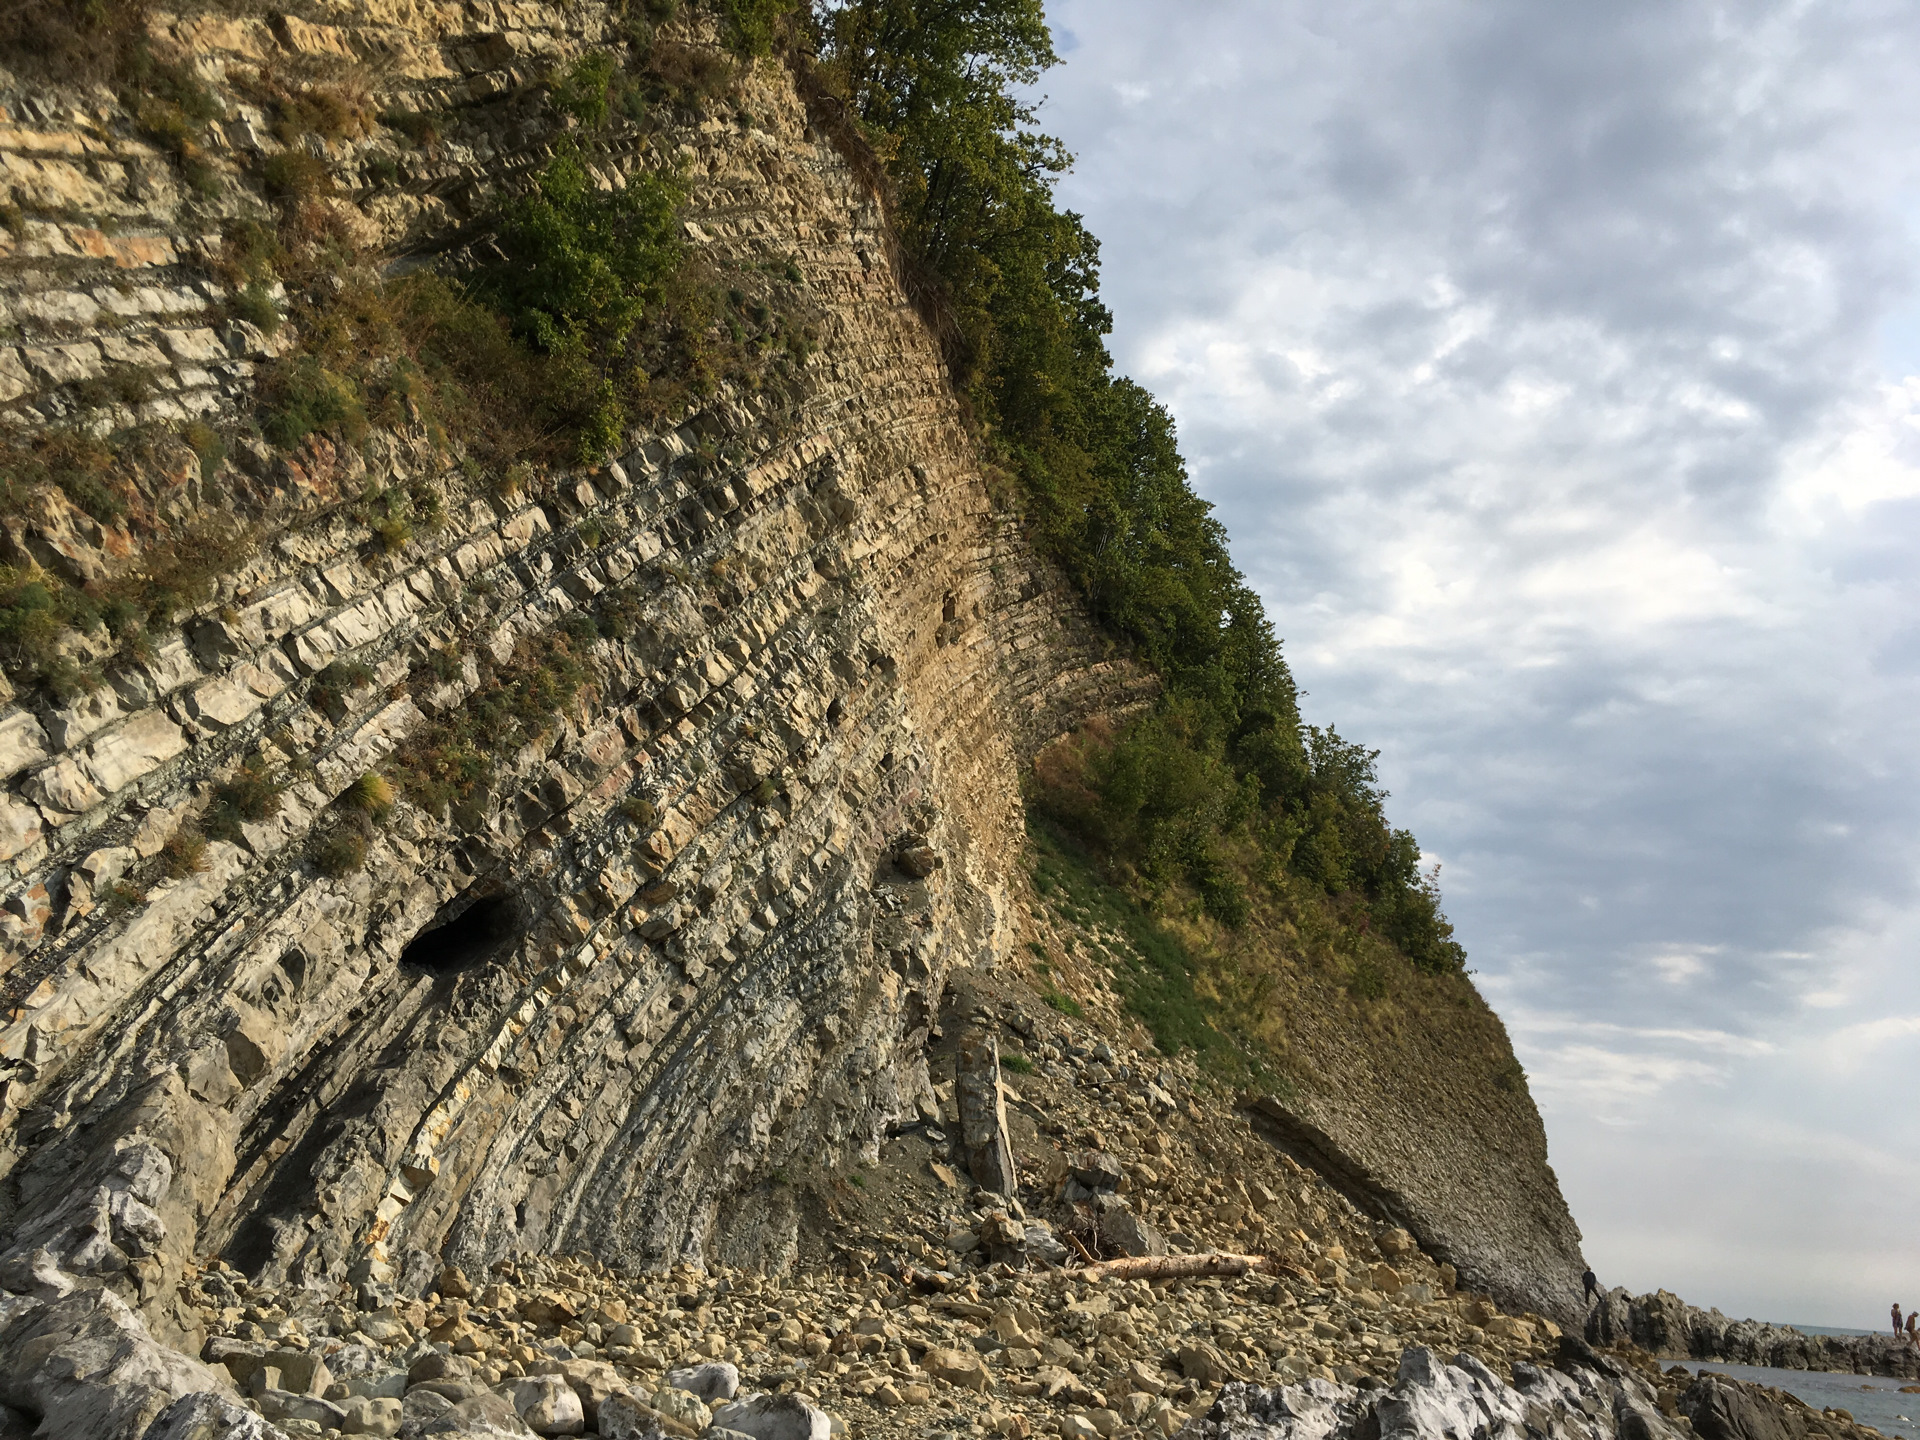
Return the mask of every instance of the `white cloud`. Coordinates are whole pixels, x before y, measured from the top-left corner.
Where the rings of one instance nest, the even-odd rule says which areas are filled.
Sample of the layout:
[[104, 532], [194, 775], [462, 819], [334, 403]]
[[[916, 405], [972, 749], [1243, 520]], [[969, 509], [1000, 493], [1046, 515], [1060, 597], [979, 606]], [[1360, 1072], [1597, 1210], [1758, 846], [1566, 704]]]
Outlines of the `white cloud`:
[[1920, 13], [1867, 1], [1538, 5], [1529, 0], [1060, 0], [1080, 47], [1049, 79], [1047, 121], [1081, 156], [1065, 197], [1101, 237], [1118, 360], [1171, 404], [1195, 475], [1284, 635], [1312, 718], [1379, 747], [1395, 814], [1445, 861], [1447, 904], [1534, 1080], [1558, 1168], [1600, 1269], [1779, 1318], [1842, 1321], [1877, 1296], [1885, 1256], [1906, 1243], [1897, 1210], [1860, 1216], [1852, 1196], [1909, 1172], [1920, 1129], [1867, 1078], [1920, 1074], [1920, 761], [1910, 742], [1920, 676], [1920, 308], [1912, 299], [1920, 172]]

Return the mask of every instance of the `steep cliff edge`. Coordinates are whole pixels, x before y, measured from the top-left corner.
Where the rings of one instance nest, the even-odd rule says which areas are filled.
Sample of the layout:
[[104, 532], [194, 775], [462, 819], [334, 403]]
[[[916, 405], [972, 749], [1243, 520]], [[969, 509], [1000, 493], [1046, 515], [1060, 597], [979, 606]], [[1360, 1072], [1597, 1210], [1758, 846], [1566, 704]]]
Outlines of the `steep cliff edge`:
[[[584, 1251], [628, 1269], [690, 1260], [780, 1270], [797, 1256], [806, 1194], [775, 1176], [854, 1168], [931, 1093], [926, 1046], [953, 966], [990, 964], [1030, 938], [1020, 780], [1037, 749], [1086, 720], [1150, 703], [1153, 677], [1117, 657], [979, 461], [940, 355], [903, 293], [874, 194], [816, 127], [780, 62], [735, 60], [697, 18], [661, 33], [674, 103], [598, 134], [583, 153], [597, 184], [672, 174], [686, 194], [677, 222], [743, 348], [781, 336], [764, 383], [710, 375], [679, 400], [671, 426], [628, 432], [603, 464], [519, 471], [443, 433], [398, 359], [382, 360], [380, 401], [301, 361], [345, 308], [434, 258], [459, 274], [489, 208], [524, 187], [573, 128], [537, 79], [632, 34], [605, 6], [367, 3], [262, 14], [244, 9], [145, 15], [153, 71], [115, 87], [0, 75], [5, 307], [0, 393], [15, 439], [4, 528], [12, 702], [0, 720], [4, 1117], [4, 1282], [24, 1294], [48, 1264], [123, 1289], [164, 1339], [198, 1336], [176, 1286], [195, 1256], [219, 1255], [261, 1285], [353, 1292], [371, 1307], [421, 1291], [447, 1263], [478, 1273], [503, 1256]], [[1465, 1138], [1435, 1167], [1418, 1137], [1457, 1101], [1445, 1087], [1341, 1110], [1342, 1036], [1329, 1034], [1314, 1123], [1389, 1190], [1487, 1189]], [[1522, 1236], [1550, 1257], [1507, 1286], [1553, 1311], [1578, 1255], [1556, 1188], [1521, 1219], [1463, 1210], [1447, 1243], [1493, 1279]], [[303, 257], [286, 293], [247, 258], [273, 232]], [[180, 602], [145, 626], [114, 617], [135, 591]], [[1511, 1169], [1544, 1168], [1536, 1120]]]
[[[767, 1212], [715, 1236], [716, 1209], [795, 1156], [856, 1157], [926, 1086], [920, 1048], [948, 966], [1007, 946], [1006, 862], [1020, 847], [1015, 714], [1041, 733], [1144, 691], [1108, 665], [1065, 603], [991, 504], [932, 352], [887, 269], [878, 213], [833, 154], [811, 141], [793, 88], [771, 66], [743, 84], [756, 121], [668, 137], [695, 178], [686, 225], [729, 259], [795, 266], [815, 306], [822, 353], [785, 409], [731, 394], [592, 473], [555, 478], [541, 504], [497, 497], [445, 471], [447, 524], [387, 555], [330, 501], [415, 480], [437, 457], [405, 431], [371, 441], [367, 458], [318, 438], [253, 482], [306, 491], [262, 504], [315, 511], [220, 581], [220, 604], [69, 707], [11, 717], [15, 887], [6, 1038], [15, 1213], [35, 1214], [132, 1134], [155, 1135], [173, 1162], [166, 1261], [209, 1249], [272, 1277], [422, 1285], [444, 1255], [479, 1268], [508, 1249], [590, 1249], [629, 1264], [712, 1254], [778, 1263], [793, 1244], [794, 1215]], [[611, 594], [630, 597], [646, 616], [628, 639], [592, 641], [590, 684], [491, 779], [483, 805], [441, 815], [407, 804], [367, 834], [364, 863], [330, 879], [305, 843], [352, 787], [472, 697], [475, 649], [502, 666]], [[48, 351], [105, 370], [112, 347], [199, 354], [150, 410], [245, 404], [245, 367], [216, 334], [167, 211], [128, 209], [69, 160], [30, 161], [37, 184], [120, 210], [116, 239], [152, 227], [133, 306], [177, 300], [185, 314], [160, 326], [96, 327], [23, 352], [32, 376]], [[313, 47], [404, 45], [440, 87], [470, 95], [508, 87], [517, 56], [600, 38], [571, 28], [606, 16], [533, 10], [531, 24], [485, 37], [498, 64], [449, 74], [442, 51], [488, 45], [429, 23], [307, 36]], [[104, 893], [206, 806], [209, 789], [258, 748], [292, 780], [279, 807], [117, 905]], [[181, 22], [174, 34], [201, 55], [255, 64], [284, 47], [265, 21]], [[451, 142], [416, 184], [424, 195], [489, 178]], [[74, 242], [75, 226], [28, 218], [15, 253]], [[930, 846], [943, 863], [917, 879], [892, 864], [902, 845]], [[350, 656], [353, 681], [318, 708], [315, 679]], [[58, 267], [74, 298], [114, 260]], [[14, 133], [16, 146], [85, 144], [84, 132]], [[418, 667], [452, 652], [446, 680]]]

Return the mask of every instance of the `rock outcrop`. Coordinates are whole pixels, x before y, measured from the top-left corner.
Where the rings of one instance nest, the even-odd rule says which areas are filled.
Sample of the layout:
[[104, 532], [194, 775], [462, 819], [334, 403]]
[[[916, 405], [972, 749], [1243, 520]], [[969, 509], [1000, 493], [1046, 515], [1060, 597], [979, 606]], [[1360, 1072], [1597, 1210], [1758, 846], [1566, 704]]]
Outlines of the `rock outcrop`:
[[[23, 814], [7, 921], [7, 1183], [16, 1250], [43, 1244], [77, 1274], [129, 1274], [156, 1304], [190, 1255], [218, 1251], [260, 1278], [418, 1290], [448, 1260], [480, 1270], [507, 1251], [586, 1249], [631, 1265], [704, 1257], [785, 1263], [800, 1221], [763, 1184], [782, 1166], [851, 1164], [926, 1088], [924, 1038], [947, 968], [1009, 947], [1009, 864], [1020, 848], [1020, 747], [1149, 690], [1114, 663], [987, 493], [933, 347], [886, 266], [881, 215], [808, 121], [785, 74], [769, 64], [745, 96], [758, 125], [688, 135], [699, 184], [689, 221], [712, 251], [793, 265], [819, 304], [824, 354], [787, 412], [735, 395], [532, 502], [448, 480], [447, 524], [393, 554], [370, 553], [358, 526], [324, 508], [221, 583], [222, 604], [69, 710], [11, 712], [12, 806]], [[502, 760], [479, 805], [446, 813], [405, 804], [367, 836], [364, 863], [333, 877], [309, 858], [349, 791], [468, 700], [476, 645], [502, 663], [616, 591], [645, 614], [628, 638], [595, 643], [591, 686], [532, 743]], [[108, 875], [131, 877], [255, 751], [287, 777], [277, 812], [211, 840], [181, 875], [156, 874], [136, 903], [102, 903]], [[67, 1212], [108, 1182], [130, 1140], [166, 1154], [172, 1175], [163, 1201], [107, 1230]], [[606, 18], [534, 8], [514, 44], [578, 48]], [[396, 444], [353, 462], [341, 488], [395, 484], [424, 458]], [[251, 21], [216, 31], [207, 63], [235, 66], [282, 42]], [[211, 407], [244, 395], [243, 361], [203, 367]], [[428, 27], [408, 42], [445, 54], [464, 42]]]
[[1782, 1392], [1716, 1375], [1702, 1375], [1677, 1392], [1654, 1383], [1658, 1380], [1569, 1339], [1552, 1366], [1516, 1363], [1510, 1385], [1469, 1354], [1444, 1363], [1428, 1348], [1409, 1349], [1402, 1355], [1394, 1385], [1368, 1390], [1316, 1380], [1276, 1389], [1229, 1383], [1206, 1415], [1178, 1433], [1189, 1440], [1457, 1440], [1482, 1436], [1494, 1440], [1668, 1440], [1800, 1440], [1817, 1435], [1871, 1433], [1832, 1412], [1820, 1414]]
[[[1425, 1084], [1432, 1071], [1417, 1065], [1395, 1073], [1387, 1056], [1357, 1060], [1358, 1075], [1325, 1071], [1328, 1082], [1284, 1096], [1258, 1094], [1249, 1104], [1272, 1140], [1326, 1176], [1367, 1213], [1408, 1230], [1427, 1253], [1454, 1266], [1463, 1284], [1487, 1291], [1509, 1308], [1537, 1310], [1570, 1327], [1580, 1322], [1580, 1237], [1547, 1160], [1545, 1131], [1531, 1102], [1492, 1092], [1436, 1113]], [[1470, 1154], [1478, 1182], [1461, 1184], [1462, 1159]]]
[[1752, 1320], [1732, 1320], [1717, 1309], [1702, 1310], [1664, 1290], [1636, 1297], [1619, 1287], [1605, 1293], [1592, 1307], [1585, 1326], [1586, 1337], [1596, 1345], [1630, 1344], [1657, 1356], [1681, 1359], [1712, 1360], [1796, 1370], [1814, 1370], [1920, 1378], [1920, 1351], [1909, 1340], [1881, 1334], [1854, 1336], [1814, 1335], [1785, 1326]]

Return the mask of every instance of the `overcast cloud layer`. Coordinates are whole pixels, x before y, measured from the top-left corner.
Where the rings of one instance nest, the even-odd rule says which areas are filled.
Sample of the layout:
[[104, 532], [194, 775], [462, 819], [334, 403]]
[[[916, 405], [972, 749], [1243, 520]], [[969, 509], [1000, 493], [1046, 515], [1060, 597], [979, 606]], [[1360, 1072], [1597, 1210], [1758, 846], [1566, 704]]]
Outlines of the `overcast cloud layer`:
[[1116, 358], [1173, 408], [1199, 489], [1219, 506], [1241, 566], [1266, 598], [1315, 720], [1381, 748], [1393, 819], [1414, 829], [1433, 860], [1480, 986], [1507, 1020], [1547, 1122], [1553, 1159], [1601, 1279], [1772, 1319], [1867, 1326], [1920, 1297], [1920, 885], [1920, 607], [1920, 313], [1914, 295], [1920, 159], [1920, 8], [1909, 4], [1737, 5], [1521, 0], [1049, 0], [1066, 64], [1047, 77], [1044, 119], [1080, 156], [1063, 194], [1102, 238]]

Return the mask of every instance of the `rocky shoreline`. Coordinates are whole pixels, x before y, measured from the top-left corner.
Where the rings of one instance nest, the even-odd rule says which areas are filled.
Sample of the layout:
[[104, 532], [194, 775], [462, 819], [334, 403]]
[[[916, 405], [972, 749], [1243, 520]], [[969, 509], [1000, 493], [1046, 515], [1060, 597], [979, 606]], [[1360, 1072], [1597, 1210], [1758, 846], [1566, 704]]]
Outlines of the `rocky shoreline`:
[[1516, 1363], [1509, 1385], [1468, 1355], [1443, 1364], [1431, 1350], [1408, 1349], [1391, 1388], [1371, 1390], [1313, 1382], [1277, 1390], [1230, 1384], [1206, 1416], [1181, 1432], [1184, 1440], [1372, 1440], [1376, 1437], [1552, 1436], [1557, 1440], [1677, 1440], [1686, 1435], [1708, 1440], [1795, 1440], [1863, 1431], [1839, 1410], [1815, 1411], [1783, 1392], [1719, 1375], [1700, 1375], [1678, 1389], [1644, 1357], [1607, 1357], [1570, 1338], [1562, 1343], [1552, 1368]]
[[[1023, 992], [979, 977], [950, 993], [933, 1095], [921, 1120], [899, 1127], [870, 1164], [832, 1189], [790, 1274], [716, 1264], [633, 1271], [587, 1256], [520, 1255], [472, 1275], [445, 1264], [419, 1293], [372, 1281], [326, 1286], [269, 1283], [215, 1257], [187, 1266], [170, 1307], [189, 1355], [156, 1342], [118, 1289], [85, 1270], [111, 1248], [132, 1257], [163, 1241], [169, 1167], [152, 1148], [128, 1144], [102, 1193], [78, 1197], [0, 1268], [0, 1440], [276, 1440], [293, 1436], [574, 1435], [611, 1440], [802, 1440], [1060, 1436], [1064, 1440], [1263, 1440], [1276, 1429], [1302, 1440], [1375, 1440], [1382, 1433], [1529, 1436], [1544, 1440], [1863, 1440], [1873, 1432], [1775, 1393], [1659, 1369], [1652, 1348], [1625, 1332], [1594, 1348], [1537, 1313], [1507, 1314], [1401, 1229], [1368, 1216], [1335, 1184], [1272, 1147], [1254, 1118], [1186, 1066], [1160, 1064], [1089, 1023], [1031, 1009]], [[1253, 1250], [1215, 1273], [1131, 1278], [1089, 1255], [1180, 1265]], [[963, 1179], [975, 1156], [1014, 1156], [1016, 1195], [997, 1194]], [[1037, 1058], [1016, 1087], [998, 1073], [999, 1041], [1014, 1039]], [[1652, 1308], [1623, 1301], [1626, 1326], [1653, 1340]]]
[[1607, 1346], [1627, 1344], [1664, 1358], [1710, 1360], [1794, 1370], [1811, 1370], [1920, 1379], [1920, 1351], [1909, 1341], [1889, 1335], [1831, 1336], [1809, 1334], [1787, 1326], [1752, 1320], [1733, 1320], [1717, 1309], [1703, 1310], [1664, 1290], [1636, 1297], [1617, 1287], [1596, 1302], [1585, 1324], [1586, 1339], [1593, 1344]]

